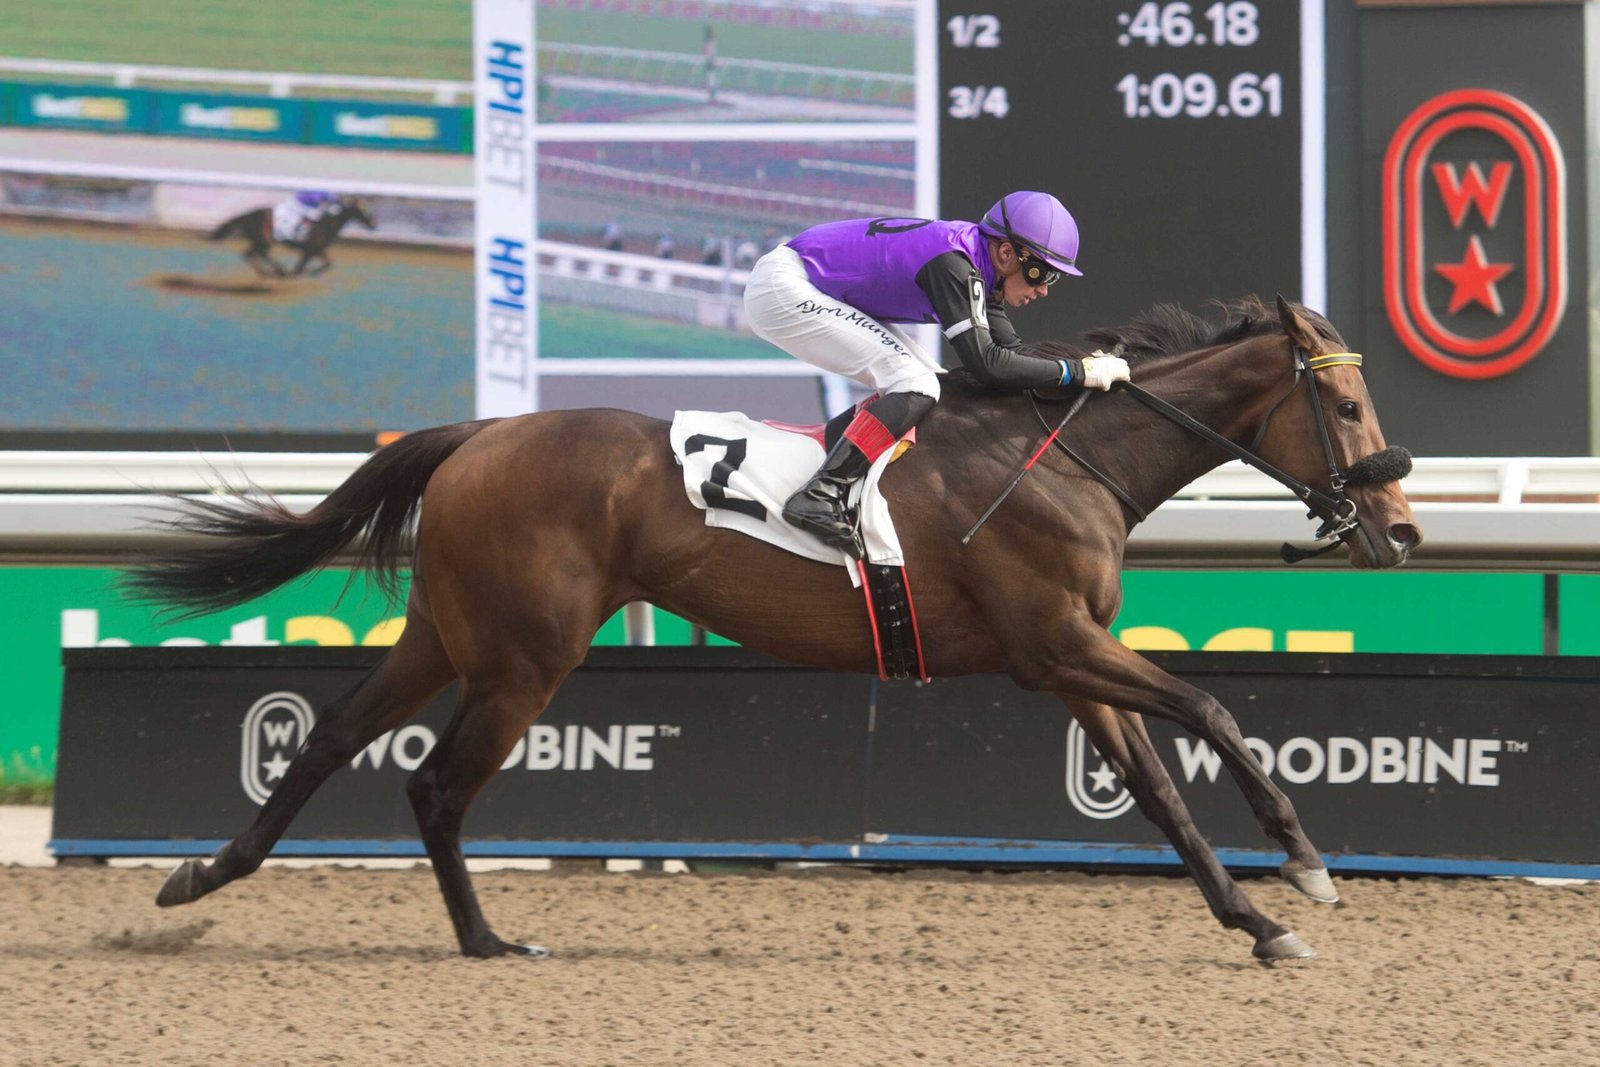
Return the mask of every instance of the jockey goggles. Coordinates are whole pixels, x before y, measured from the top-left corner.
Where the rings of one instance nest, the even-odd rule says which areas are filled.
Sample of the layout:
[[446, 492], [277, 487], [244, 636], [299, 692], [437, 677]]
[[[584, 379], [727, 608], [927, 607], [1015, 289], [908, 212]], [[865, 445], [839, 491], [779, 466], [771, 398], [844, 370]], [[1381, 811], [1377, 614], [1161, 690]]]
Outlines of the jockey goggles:
[[1035, 253], [1032, 248], [1017, 239], [1012, 239], [1023, 250], [1020, 260], [1021, 274], [1030, 287], [1048, 286], [1056, 284], [1063, 275], [1061, 271], [1054, 269]]

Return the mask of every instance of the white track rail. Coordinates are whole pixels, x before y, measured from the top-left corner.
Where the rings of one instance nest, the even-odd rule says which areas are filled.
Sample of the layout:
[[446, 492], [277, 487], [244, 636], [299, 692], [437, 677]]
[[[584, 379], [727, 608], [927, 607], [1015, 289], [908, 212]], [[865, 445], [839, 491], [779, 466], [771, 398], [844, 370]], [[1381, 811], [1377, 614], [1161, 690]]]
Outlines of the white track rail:
[[270, 97], [289, 98], [300, 88], [351, 90], [358, 92], [399, 93], [428, 97], [442, 107], [470, 101], [474, 86], [469, 82], [428, 79], [213, 69], [55, 60], [18, 57], [0, 57], [0, 73], [19, 73], [56, 77], [105, 79], [121, 89], [154, 83], [182, 83], [255, 87], [265, 88]]
[[[159, 493], [211, 493], [221, 486], [251, 484], [279, 495], [291, 508], [308, 509], [352, 472], [366, 454], [63, 452], [0, 452], [0, 559], [78, 561], [115, 559], [137, 551], [174, 543], [173, 537], [153, 525], [171, 506]], [[1410, 568], [1600, 572], [1600, 458], [1453, 459], [1421, 459], [1405, 485], [1427, 539]], [[1300, 505], [1285, 498], [1282, 488], [1249, 468], [1232, 462], [1196, 481], [1137, 527], [1129, 544], [1128, 563], [1137, 567], [1281, 568], [1277, 553], [1281, 541], [1307, 542], [1311, 528]], [[1300, 566], [1345, 566], [1342, 552]]]
[[162, 183], [285, 191], [313, 188], [335, 189], [347, 195], [450, 200], [468, 202], [476, 200], [474, 187], [382, 181], [298, 174], [283, 176], [133, 165], [121, 163], [98, 163], [63, 160], [43, 160], [0, 156], [0, 172], [44, 175], [51, 177], [81, 177]]

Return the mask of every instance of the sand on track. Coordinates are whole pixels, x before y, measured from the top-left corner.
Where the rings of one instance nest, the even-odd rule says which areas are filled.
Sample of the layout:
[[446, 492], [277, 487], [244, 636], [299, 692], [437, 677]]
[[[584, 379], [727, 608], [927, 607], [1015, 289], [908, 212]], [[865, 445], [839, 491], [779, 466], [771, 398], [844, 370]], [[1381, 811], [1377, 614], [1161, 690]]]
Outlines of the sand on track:
[[1245, 883], [1258, 906], [1311, 941], [1320, 959], [1268, 968], [1250, 961], [1248, 937], [1218, 928], [1187, 878], [1054, 872], [876, 871], [836, 868], [726, 875], [503, 870], [475, 876], [487, 916], [503, 937], [547, 943], [552, 959], [460, 959], [430, 871], [270, 867], [189, 907], [158, 911], [152, 902], [164, 870], [74, 867], [55, 869], [0, 868], [0, 1063], [21, 1065], [154, 1064], [618, 1064], [1162, 1064], [1574, 1065], [1600, 1061], [1600, 885], [1535, 886], [1521, 881], [1341, 879], [1347, 907], [1318, 906], [1272, 878]]

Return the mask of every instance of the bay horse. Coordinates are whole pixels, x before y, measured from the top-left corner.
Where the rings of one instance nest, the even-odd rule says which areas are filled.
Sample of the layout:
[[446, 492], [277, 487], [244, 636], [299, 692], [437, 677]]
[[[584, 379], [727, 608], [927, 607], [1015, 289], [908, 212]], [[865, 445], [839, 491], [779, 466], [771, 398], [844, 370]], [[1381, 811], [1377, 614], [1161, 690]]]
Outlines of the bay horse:
[[[877, 669], [861, 594], [836, 570], [706, 523], [687, 499], [665, 422], [623, 410], [554, 411], [415, 431], [377, 452], [312, 511], [296, 515], [268, 496], [190, 502], [173, 525], [202, 541], [146, 560], [126, 576], [134, 593], [201, 612], [246, 601], [333, 560], [347, 545], [392, 593], [413, 519], [417, 526], [405, 627], [395, 646], [362, 682], [321, 710], [314, 728], [251, 826], [208, 859], [189, 859], [171, 873], [157, 896], [163, 907], [191, 902], [257, 869], [316, 787], [381, 734], [399, 727], [452, 680], [463, 683], [455, 714], [406, 789], [463, 955], [543, 954], [543, 949], [501, 940], [483, 918], [459, 845], [464, 812], [587, 651], [599, 626], [628, 602], [648, 601], [744, 645], [799, 663], [854, 673]], [[1233, 304], [1223, 325], [1162, 305], [1123, 327], [1089, 332], [1089, 342], [1122, 346], [1145, 399], [1126, 385], [1088, 400], [1060, 438], [1101, 475], [1040, 446], [1035, 466], [970, 545], [961, 536], [1044, 435], [1029, 394], [992, 392], [952, 372], [942, 401], [919, 427], [917, 444], [882, 477], [906, 556], [916, 573], [921, 641], [930, 675], [1005, 671], [1023, 688], [1057, 693], [1150, 819], [1170, 838], [1221, 925], [1247, 932], [1261, 961], [1314, 955], [1307, 943], [1253, 907], [1196, 828], [1145, 731], [1144, 715], [1171, 720], [1212, 745], [1245, 795], [1264, 834], [1288, 854], [1280, 872], [1300, 891], [1331, 904], [1339, 895], [1290, 802], [1250, 753], [1232, 716], [1214, 697], [1162, 671], [1107, 632], [1119, 609], [1124, 542], [1140, 516], [1245, 447], [1295, 487], [1357, 568], [1399, 566], [1422, 538], [1397, 480], [1410, 470], [1407, 453], [1386, 447], [1358, 362], [1325, 319], [1278, 297], [1276, 314], [1253, 298]], [[1150, 409], [1164, 403], [1182, 409], [1177, 422]]]
[[[279, 278], [317, 275], [332, 267], [326, 251], [348, 223], [355, 222], [370, 230], [376, 229], [374, 221], [358, 202], [341, 198], [333, 203], [322, 215], [312, 222], [303, 240], [279, 241], [275, 234], [272, 207], [254, 209], [224, 221], [206, 236], [207, 241], [217, 241], [232, 236], [242, 236], [249, 242], [241, 257], [260, 275], [271, 275]], [[294, 268], [287, 270], [269, 253], [273, 244], [282, 244], [300, 253]], [[308, 272], [308, 266], [315, 261], [319, 265]]]

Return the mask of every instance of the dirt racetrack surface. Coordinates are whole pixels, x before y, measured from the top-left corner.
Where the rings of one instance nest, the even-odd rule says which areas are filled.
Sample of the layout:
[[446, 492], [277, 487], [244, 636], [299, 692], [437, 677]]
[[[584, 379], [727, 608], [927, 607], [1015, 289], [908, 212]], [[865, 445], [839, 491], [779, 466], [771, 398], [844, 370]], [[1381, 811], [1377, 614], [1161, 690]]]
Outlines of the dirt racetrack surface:
[[1244, 884], [1258, 907], [1300, 932], [1322, 955], [1315, 961], [1266, 968], [1251, 961], [1247, 937], [1219, 929], [1187, 879], [1053, 873], [881, 872], [841, 869], [721, 874], [498, 871], [475, 876], [487, 915], [503, 937], [541, 940], [556, 953], [549, 959], [460, 959], [430, 871], [270, 867], [191, 906], [162, 912], [151, 903], [164, 871], [116, 868], [0, 869], [0, 1064], [487, 1065], [822, 1064], [1346, 1065], [1566, 1065], [1600, 1063], [1600, 885], [1536, 886], [1519, 881], [1341, 880], [1347, 907], [1318, 906], [1272, 878]]

